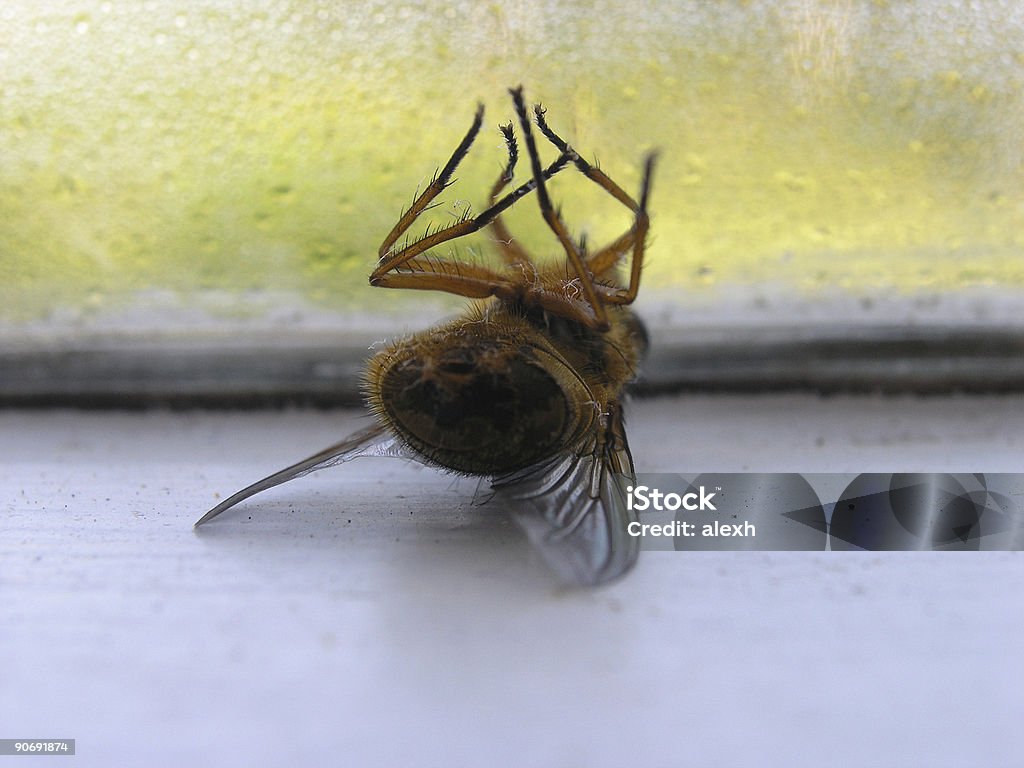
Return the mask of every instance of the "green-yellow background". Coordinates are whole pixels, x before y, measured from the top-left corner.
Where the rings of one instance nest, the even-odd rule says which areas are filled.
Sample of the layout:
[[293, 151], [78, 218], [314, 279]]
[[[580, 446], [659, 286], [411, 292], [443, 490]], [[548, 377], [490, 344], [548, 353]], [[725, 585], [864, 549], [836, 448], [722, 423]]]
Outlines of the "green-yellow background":
[[[158, 289], [193, 296], [205, 290], [289, 291], [321, 306], [374, 309], [385, 295], [365, 286], [379, 244], [403, 207], [463, 135], [478, 100], [488, 106], [485, 131], [447, 199], [468, 201], [478, 210], [503, 157], [496, 125], [511, 115], [505, 87], [522, 82], [531, 98], [545, 102], [551, 124], [631, 191], [637, 187], [640, 158], [651, 147], [662, 150], [652, 205], [655, 215], [646, 284], [689, 288], [771, 280], [805, 293], [830, 289], [916, 293], [994, 284], [1024, 290], [1024, 13], [1013, 3], [798, 1], [790, 2], [375, 2], [32, 2], [7, 0], [0, 9], [0, 319], [40, 317], [69, 305], [101, 311]], [[596, 242], [628, 225], [628, 215], [592, 186], [566, 174], [552, 190], [572, 227]], [[530, 247], [553, 258], [558, 244], [539, 226], [533, 199], [521, 203], [511, 222]], [[486, 238], [459, 249], [466, 258], [486, 259]], [[431, 212], [442, 223], [455, 209], [447, 204]]]

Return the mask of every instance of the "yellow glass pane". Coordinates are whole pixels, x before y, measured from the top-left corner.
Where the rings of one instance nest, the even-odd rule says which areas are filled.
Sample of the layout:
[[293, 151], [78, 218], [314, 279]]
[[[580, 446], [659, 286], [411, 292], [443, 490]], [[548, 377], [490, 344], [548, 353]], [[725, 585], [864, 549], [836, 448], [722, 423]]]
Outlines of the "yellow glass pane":
[[[545, 102], [551, 124], [629, 190], [636, 189], [643, 152], [660, 148], [646, 286], [693, 291], [770, 282], [802, 296], [832, 290], [913, 294], [997, 286], [1020, 291], [1024, 278], [1024, 16], [1013, 3], [799, 1], [785, 2], [368, 2], [34, 2], [7, 0], [0, 12], [0, 317], [26, 319], [69, 308], [104, 311], [164, 290], [188, 297], [211, 291], [241, 296], [282, 290], [324, 307], [371, 311], [407, 300], [399, 291], [384, 295], [365, 284], [380, 241], [415, 193], [461, 138], [480, 99], [488, 106], [485, 131], [433, 221], [444, 223], [463, 199], [479, 210], [504, 157], [496, 125], [512, 116], [504, 88], [523, 83], [530, 98]], [[596, 244], [630, 224], [627, 212], [579, 178], [560, 178], [552, 190], [572, 227]], [[541, 227], [532, 198], [520, 204], [511, 221], [530, 249], [556, 259], [558, 243]], [[488, 259], [486, 237], [458, 247], [467, 258]]]

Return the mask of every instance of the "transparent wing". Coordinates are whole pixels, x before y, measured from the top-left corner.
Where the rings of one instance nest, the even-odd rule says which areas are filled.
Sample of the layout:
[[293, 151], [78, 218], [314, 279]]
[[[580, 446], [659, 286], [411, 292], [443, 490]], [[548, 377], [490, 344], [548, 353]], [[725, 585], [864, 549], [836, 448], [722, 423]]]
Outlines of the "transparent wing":
[[207, 522], [238, 503], [262, 491], [317, 470], [341, 464], [356, 458], [370, 456], [378, 456], [408, 458], [417, 458], [403, 447], [391, 433], [380, 425], [372, 425], [321, 451], [295, 464], [281, 470], [239, 491], [212, 508], [194, 524], [198, 526]]
[[626, 508], [626, 486], [636, 481], [619, 409], [615, 407], [606, 426], [597, 429], [582, 451], [563, 453], [541, 463], [516, 472], [494, 478], [492, 486], [497, 496], [511, 500], [512, 515], [561, 580], [571, 586], [594, 586], [615, 580], [630, 570], [638, 558], [640, 539], [628, 534], [628, 524], [637, 519], [637, 513]]

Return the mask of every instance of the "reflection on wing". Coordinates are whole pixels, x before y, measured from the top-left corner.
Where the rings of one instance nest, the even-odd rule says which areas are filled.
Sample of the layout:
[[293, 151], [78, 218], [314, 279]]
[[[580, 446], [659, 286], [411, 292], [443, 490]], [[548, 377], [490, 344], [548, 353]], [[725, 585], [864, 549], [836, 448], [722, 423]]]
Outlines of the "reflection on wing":
[[239, 491], [217, 505], [200, 518], [194, 525], [198, 526], [207, 522], [241, 501], [262, 491], [317, 470], [343, 463], [359, 457], [376, 456], [416, 458], [409, 453], [390, 432], [380, 425], [373, 425], [362, 430], [306, 459], [273, 474]]
[[498, 495], [516, 502], [511, 505], [514, 518], [562, 581], [573, 586], [593, 586], [611, 581], [625, 574], [636, 562], [639, 551], [639, 538], [628, 534], [628, 524], [637, 519], [636, 512], [626, 509], [626, 485], [635, 482], [633, 466], [619, 412], [615, 408], [603, 435], [597, 433], [582, 453], [571, 452], [558, 455], [542, 463], [494, 479], [493, 487]]

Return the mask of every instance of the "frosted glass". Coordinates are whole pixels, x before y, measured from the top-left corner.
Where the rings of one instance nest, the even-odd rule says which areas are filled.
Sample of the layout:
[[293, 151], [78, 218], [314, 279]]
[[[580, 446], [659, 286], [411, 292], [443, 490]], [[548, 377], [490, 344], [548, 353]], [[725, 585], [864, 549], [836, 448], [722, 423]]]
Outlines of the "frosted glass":
[[[769, 283], [800, 296], [838, 290], [869, 296], [1024, 287], [1024, 11], [1017, 3], [796, 1], [786, 2], [509, 2], [497, 3], [369, 2], [31, 2], [7, 0], [0, 16], [0, 318], [39, 318], [65, 309], [99, 313], [167, 291], [184, 300], [226, 290], [223, 312], [238, 310], [230, 297], [283, 291], [325, 308], [371, 311], [409, 298], [365, 286], [379, 243], [406, 204], [465, 132], [478, 99], [488, 106], [485, 131], [433, 221], [445, 222], [462, 200], [479, 209], [504, 157], [496, 126], [511, 116], [505, 87], [523, 82], [529, 97], [545, 102], [551, 123], [628, 189], [635, 188], [644, 151], [661, 148], [646, 286], [692, 290]], [[595, 244], [629, 226], [628, 214], [593, 187], [565, 173], [552, 188], [571, 226]], [[558, 246], [527, 199], [511, 217], [516, 232], [538, 255], [558, 258]], [[487, 237], [459, 245], [463, 257], [486, 260]]]

